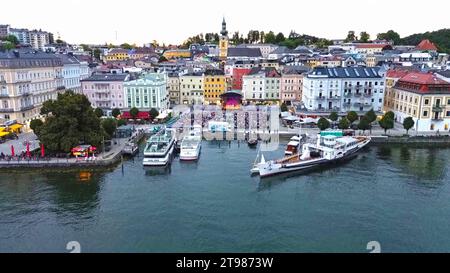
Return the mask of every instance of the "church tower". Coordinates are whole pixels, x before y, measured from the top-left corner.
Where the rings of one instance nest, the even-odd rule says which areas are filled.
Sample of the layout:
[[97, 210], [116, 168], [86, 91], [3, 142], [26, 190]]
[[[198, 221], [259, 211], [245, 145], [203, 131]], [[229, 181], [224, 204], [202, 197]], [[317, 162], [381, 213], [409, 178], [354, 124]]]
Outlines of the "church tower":
[[226, 28], [226, 25], [225, 18], [223, 18], [222, 27], [222, 29], [220, 33], [221, 34], [219, 44], [219, 58], [222, 60], [226, 60], [228, 52], [228, 47], [229, 43], [228, 36], [228, 32]]

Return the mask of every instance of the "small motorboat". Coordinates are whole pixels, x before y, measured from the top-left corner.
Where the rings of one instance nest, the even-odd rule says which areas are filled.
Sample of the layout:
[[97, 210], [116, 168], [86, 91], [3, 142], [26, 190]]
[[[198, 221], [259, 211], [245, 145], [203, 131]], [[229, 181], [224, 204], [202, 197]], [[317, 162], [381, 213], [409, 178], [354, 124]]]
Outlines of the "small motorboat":
[[258, 142], [258, 140], [256, 139], [249, 139], [247, 142], [248, 146], [251, 147], [256, 147], [256, 146]]

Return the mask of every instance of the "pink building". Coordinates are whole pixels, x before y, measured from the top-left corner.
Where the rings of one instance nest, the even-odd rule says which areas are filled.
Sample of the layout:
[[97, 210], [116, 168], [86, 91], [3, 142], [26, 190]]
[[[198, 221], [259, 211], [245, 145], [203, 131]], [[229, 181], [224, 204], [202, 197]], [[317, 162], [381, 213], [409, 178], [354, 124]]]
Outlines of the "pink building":
[[289, 104], [295, 101], [300, 101], [302, 97], [302, 93], [303, 77], [302, 73], [307, 72], [303, 69], [291, 68], [286, 67], [283, 72], [281, 78], [281, 87], [280, 100]]
[[90, 77], [81, 81], [82, 92], [90, 101], [93, 108], [100, 108], [104, 110], [110, 110], [116, 108], [122, 109], [125, 108], [125, 101], [124, 90], [123, 86], [124, 82], [129, 80], [129, 74], [95, 74]]

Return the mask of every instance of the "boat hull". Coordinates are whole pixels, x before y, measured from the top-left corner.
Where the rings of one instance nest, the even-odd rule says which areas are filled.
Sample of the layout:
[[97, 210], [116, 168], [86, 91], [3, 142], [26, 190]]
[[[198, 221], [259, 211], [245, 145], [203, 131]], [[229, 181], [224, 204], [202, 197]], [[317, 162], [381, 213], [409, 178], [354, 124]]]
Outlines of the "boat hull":
[[180, 161], [195, 161], [199, 159], [199, 157], [201, 149], [201, 145], [199, 144], [198, 148], [196, 150], [188, 151], [184, 151], [183, 148], [180, 152]]
[[312, 160], [303, 162], [287, 164], [276, 164], [269, 162], [259, 167], [259, 174], [261, 178], [263, 178], [285, 173], [293, 172], [310, 170], [317, 167], [340, 163], [353, 158], [358, 155], [356, 154], [370, 142], [366, 141], [359, 145], [354, 148], [347, 151], [346, 153], [339, 157], [331, 160], [320, 158], [316, 160]]
[[167, 153], [165, 157], [152, 158], [144, 157], [143, 162], [143, 166], [165, 166], [169, 164], [170, 163], [174, 148], [173, 149], [173, 145]]

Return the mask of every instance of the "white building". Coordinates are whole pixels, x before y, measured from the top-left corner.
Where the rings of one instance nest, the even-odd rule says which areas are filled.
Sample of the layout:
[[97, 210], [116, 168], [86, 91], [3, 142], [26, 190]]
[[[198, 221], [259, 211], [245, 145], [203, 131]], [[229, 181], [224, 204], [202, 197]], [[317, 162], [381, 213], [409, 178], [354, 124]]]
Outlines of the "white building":
[[57, 56], [63, 61], [63, 72], [62, 70], [63, 78], [63, 82], [65, 89], [69, 89], [75, 92], [80, 93], [82, 92], [81, 85], [81, 81], [89, 77], [89, 68], [87, 62], [81, 62], [74, 56], [70, 54], [61, 54]]
[[329, 112], [333, 111], [344, 112], [352, 111], [363, 112], [373, 109], [376, 111], [381, 111], [383, 106], [385, 83], [384, 75], [380, 71], [380, 67], [343, 67], [329, 68], [317, 67], [305, 76], [303, 82], [302, 100], [307, 110], [318, 112]]
[[35, 49], [39, 50], [43, 50], [46, 45], [50, 43], [50, 36], [48, 32], [42, 31], [32, 30], [34, 31], [29, 31], [29, 38], [31, 46]]
[[242, 77], [243, 81], [242, 88], [244, 100], [247, 101], [259, 102], [264, 101], [280, 101], [281, 83], [281, 77], [279, 73], [274, 69], [268, 68], [264, 69], [257, 67], [258, 68], [253, 68], [249, 74]]
[[147, 73], [143, 77], [136, 80], [129, 81], [124, 83], [125, 97], [125, 106], [129, 109], [135, 107], [141, 110], [149, 110], [152, 108], [156, 108], [160, 112], [161, 112], [169, 108], [169, 95], [167, 91], [167, 75], [164, 73]]

